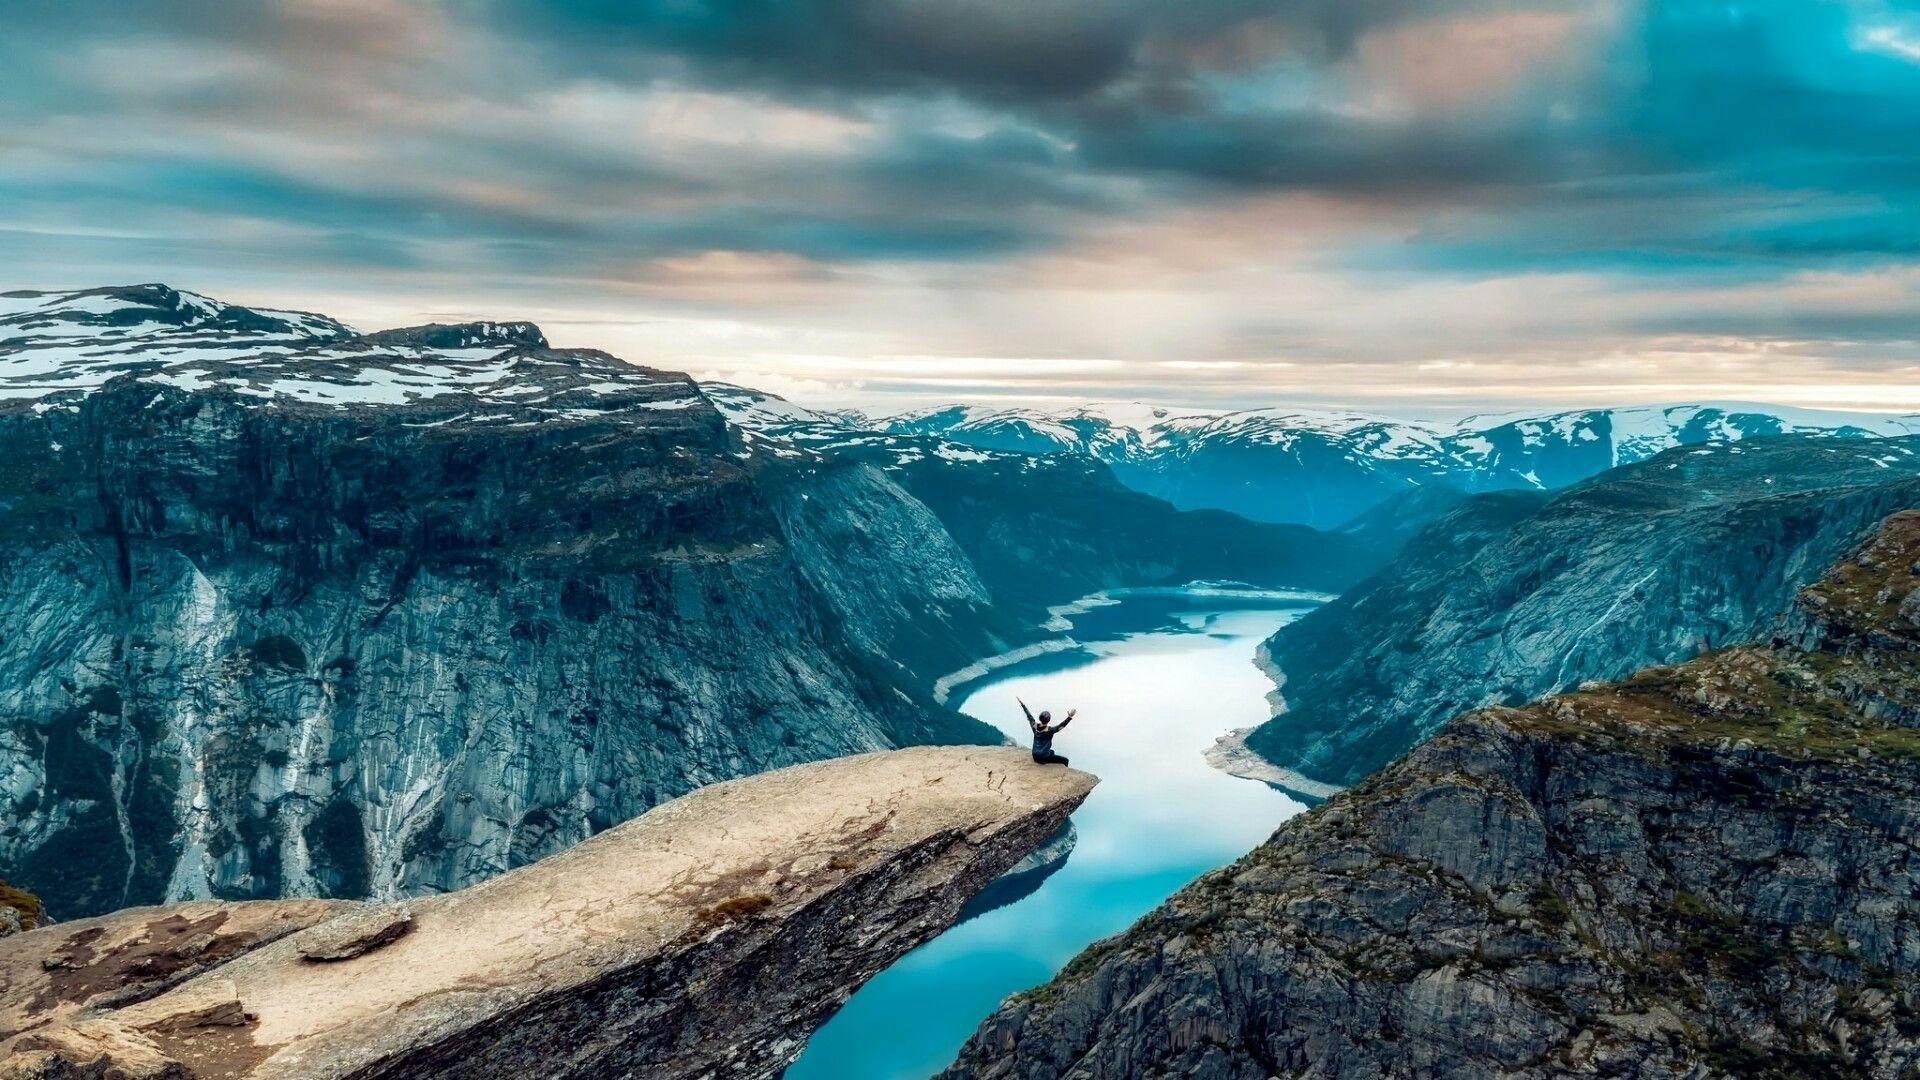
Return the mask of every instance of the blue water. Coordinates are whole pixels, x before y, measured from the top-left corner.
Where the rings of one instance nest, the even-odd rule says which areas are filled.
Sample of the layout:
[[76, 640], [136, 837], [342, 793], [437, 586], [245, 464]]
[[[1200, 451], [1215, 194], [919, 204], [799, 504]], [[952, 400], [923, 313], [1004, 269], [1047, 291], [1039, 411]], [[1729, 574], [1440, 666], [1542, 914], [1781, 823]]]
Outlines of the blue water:
[[1164, 590], [1125, 595], [1119, 603], [1074, 615], [1072, 636], [1087, 647], [1003, 669], [961, 691], [960, 709], [1026, 742], [1027, 734], [1015, 697], [1060, 716], [1071, 706], [1081, 711], [1055, 747], [1102, 781], [1074, 818], [1079, 843], [1063, 867], [1020, 901], [966, 921], [906, 956], [867, 984], [814, 1036], [786, 1080], [923, 1080], [947, 1065], [981, 1021], [1009, 994], [1044, 982], [1085, 946], [1126, 927], [1194, 877], [1244, 854], [1305, 805], [1271, 787], [1214, 771], [1201, 756], [1220, 734], [1266, 720], [1269, 682], [1251, 663], [1258, 642], [1317, 604], [1317, 598], [1271, 593], [1222, 595], [1209, 590]]

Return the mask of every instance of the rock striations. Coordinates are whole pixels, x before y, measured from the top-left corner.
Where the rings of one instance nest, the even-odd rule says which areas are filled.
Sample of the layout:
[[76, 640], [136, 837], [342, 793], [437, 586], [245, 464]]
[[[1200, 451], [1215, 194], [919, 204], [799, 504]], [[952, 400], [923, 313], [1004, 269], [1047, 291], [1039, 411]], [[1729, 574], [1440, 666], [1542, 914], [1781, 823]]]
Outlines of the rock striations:
[[[735, 395], [596, 352], [555, 348], [528, 322], [483, 322], [361, 333], [323, 316], [243, 308], [158, 285], [0, 296], [0, 878], [37, 894], [59, 920], [163, 900], [316, 897], [393, 899], [453, 890], [554, 853], [696, 786], [794, 763], [919, 743], [1000, 742], [1000, 734], [940, 706], [929, 691], [937, 676], [1020, 644], [1045, 608], [1109, 585], [1248, 572], [1316, 581], [1341, 544], [1299, 529], [1292, 549], [1268, 542], [1275, 527], [1188, 517], [1118, 486], [1095, 462], [1066, 489], [1063, 472], [909, 439], [951, 471], [994, 470], [950, 483], [983, 496], [938, 512], [905, 488], [902, 460], [807, 436], [817, 416], [762, 395]], [[1070, 545], [1052, 520], [984, 497], [1000, 487], [1080, 516]], [[1145, 535], [1134, 523], [1142, 499], [1166, 528]]]
[[1492, 704], [1516, 705], [1599, 678], [1617, 678], [1647, 666], [1688, 660], [1703, 650], [1763, 638], [1798, 588], [1811, 582], [1889, 513], [1920, 504], [1920, 438], [1864, 440], [1785, 436], [1678, 449], [1607, 473], [1558, 495], [1510, 491], [1474, 496], [1436, 520], [1374, 576], [1276, 634], [1265, 647], [1285, 710], [1247, 737], [1247, 745], [1270, 761], [1319, 780], [1350, 784], [1388, 762], [1462, 712]]
[[1902, 1077], [1920, 1067], [1920, 512], [1892, 516], [1867, 543], [1807, 590], [1770, 643], [1728, 649], [1521, 707], [1471, 712], [1385, 770], [1284, 827], [1247, 857], [1194, 883], [1131, 929], [1088, 950], [1050, 984], [1008, 1000], [966, 1046], [946, 1080], [998, 1077], [1544, 1077], [1571, 1073], [1627, 1077]]
[[799, 766], [703, 788], [540, 862], [458, 892], [389, 905], [320, 900], [201, 903], [133, 910], [30, 932], [12, 941], [0, 964], [0, 1076], [46, 1080], [109, 1076], [133, 1078], [553, 1077], [752, 1078], [777, 1076], [816, 1026], [865, 979], [951, 923], [969, 897], [1056, 832], [1095, 782], [1083, 772], [1035, 766], [1013, 748], [919, 748]]
[[[0, 835], [0, 871], [62, 919], [160, 900], [414, 895], [451, 890], [555, 852], [701, 784], [797, 762], [924, 742], [998, 741], [997, 733], [933, 705], [919, 683], [1000, 645], [989, 595], [934, 516], [875, 469], [809, 454], [791, 460], [746, 442], [690, 380], [588, 351], [553, 349], [524, 322], [426, 327], [361, 336], [320, 317], [247, 311], [160, 287], [6, 296], [0, 327]], [[833, 542], [827, 523], [862, 542]]]

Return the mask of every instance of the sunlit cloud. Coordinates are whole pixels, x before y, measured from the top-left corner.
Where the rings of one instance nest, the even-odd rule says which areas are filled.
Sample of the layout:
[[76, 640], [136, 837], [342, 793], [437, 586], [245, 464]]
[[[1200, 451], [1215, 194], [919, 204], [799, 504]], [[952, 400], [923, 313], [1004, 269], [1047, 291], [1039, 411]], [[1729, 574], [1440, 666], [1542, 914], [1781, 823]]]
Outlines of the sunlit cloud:
[[0, 252], [13, 286], [163, 280], [257, 304], [323, 309], [366, 327], [456, 317], [533, 317], [559, 342], [837, 400], [922, 401], [944, 395], [1052, 400], [1133, 397], [1196, 405], [1312, 403], [1391, 410], [1733, 396], [1852, 407], [1920, 408], [1920, 150], [1920, 30], [1890, 3], [1399, 0], [1197, 0], [1193, 2], [812, 0], [792, 5], [376, 0], [74, 2], [13, 11], [0, 45]]

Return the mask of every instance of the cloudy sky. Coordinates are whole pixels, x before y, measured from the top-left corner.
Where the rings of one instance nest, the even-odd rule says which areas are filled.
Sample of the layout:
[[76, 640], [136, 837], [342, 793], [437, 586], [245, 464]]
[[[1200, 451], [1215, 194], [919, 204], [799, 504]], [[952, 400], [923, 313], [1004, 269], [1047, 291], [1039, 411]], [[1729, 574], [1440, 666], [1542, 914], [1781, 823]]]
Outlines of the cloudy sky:
[[246, 303], [319, 309], [368, 327], [479, 316], [535, 318], [558, 344], [602, 346], [639, 362], [731, 377], [812, 400], [1140, 398], [1182, 404], [1325, 404], [1410, 413], [1709, 397], [1920, 410], [1920, 5], [1908, 0], [520, 0], [16, 0], [0, 37], [0, 263], [7, 288], [161, 281]]

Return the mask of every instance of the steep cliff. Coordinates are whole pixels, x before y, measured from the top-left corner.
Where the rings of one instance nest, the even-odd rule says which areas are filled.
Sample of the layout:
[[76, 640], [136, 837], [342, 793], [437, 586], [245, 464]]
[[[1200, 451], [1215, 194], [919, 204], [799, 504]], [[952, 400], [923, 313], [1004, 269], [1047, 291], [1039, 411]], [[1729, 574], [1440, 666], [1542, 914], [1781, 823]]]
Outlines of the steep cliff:
[[12, 321], [0, 388], [0, 874], [40, 895], [62, 919], [137, 902], [213, 897], [411, 895], [453, 889], [554, 852], [697, 785], [791, 763], [918, 742], [998, 741], [997, 733], [934, 705], [921, 688], [931, 676], [998, 648], [1005, 625], [965, 558], [928, 511], [876, 470], [808, 453], [790, 459], [753, 450], [688, 379], [587, 352], [553, 349], [526, 323], [433, 327], [360, 336], [315, 316], [267, 315], [151, 287], [49, 296]]
[[1263, 651], [1279, 674], [1285, 711], [1247, 737], [1248, 746], [1275, 763], [1329, 782], [1351, 783], [1395, 757], [1462, 711], [1494, 703], [1510, 704], [1763, 635], [1792, 597], [1885, 515], [1920, 502], [1920, 438], [1862, 441], [1804, 437], [1781, 437], [1681, 449], [1603, 475], [1563, 493], [1511, 492], [1476, 496], [1438, 518], [1370, 579], [1276, 634]]
[[1300, 525], [1259, 522], [1217, 510], [1181, 511], [1162, 499], [1126, 488], [1100, 460], [1080, 454], [1037, 455], [1014, 449], [980, 448], [926, 434], [875, 430], [858, 417], [808, 410], [759, 391], [722, 384], [703, 384], [703, 389], [741, 428], [774, 442], [773, 452], [821, 451], [882, 470], [932, 512], [968, 558], [999, 609], [1029, 624], [1044, 617], [1045, 608], [1109, 588], [1231, 578], [1257, 585], [1339, 590], [1360, 580], [1385, 562], [1400, 538], [1376, 533], [1334, 534]]
[[143, 902], [204, 898], [409, 896], [455, 889], [550, 854], [698, 785], [797, 762], [916, 743], [1000, 741], [998, 733], [940, 706], [929, 692], [936, 677], [1034, 638], [1043, 609], [1110, 585], [1224, 575], [1320, 586], [1365, 572], [1336, 537], [1175, 510], [1120, 487], [1097, 463], [1058, 465], [862, 431], [753, 392], [713, 387], [586, 350], [557, 349], [529, 322], [486, 322], [361, 333], [320, 315], [244, 308], [158, 285], [0, 297], [0, 875], [40, 894], [60, 919]]
[[794, 767], [701, 789], [540, 862], [456, 893], [390, 905], [311, 900], [210, 903], [133, 910], [24, 934], [0, 957], [0, 1076], [63, 1080], [85, 1076], [228, 1078], [453, 1077], [768, 1077], [779, 1075], [816, 1025], [868, 977], [954, 921], [967, 899], [1054, 833], [1094, 785], [1086, 773], [1036, 766], [1012, 748], [920, 748]]
[[1920, 887], [1914, 825], [1920, 821], [1920, 512], [1892, 516], [1869, 542], [1807, 590], [1771, 644], [1737, 647], [1520, 708], [1496, 707], [1464, 716], [1399, 761], [1284, 827], [1246, 858], [1200, 879], [1128, 931], [1089, 949], [1050, 984], [1008, 1000], [964, 1048], [948, 1079], [1000, 1077], [1553, 1077], [1903, 1077], [1920, 1067]]

